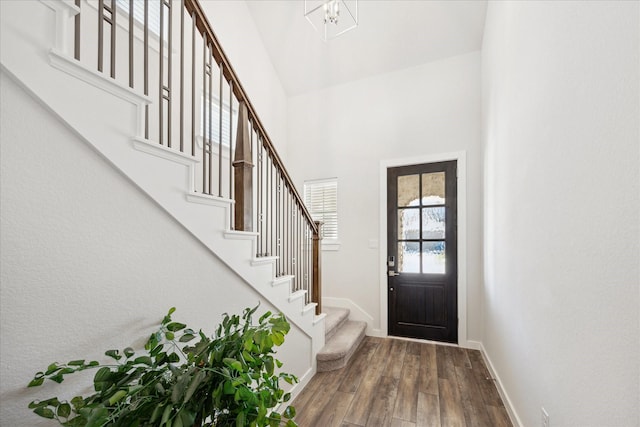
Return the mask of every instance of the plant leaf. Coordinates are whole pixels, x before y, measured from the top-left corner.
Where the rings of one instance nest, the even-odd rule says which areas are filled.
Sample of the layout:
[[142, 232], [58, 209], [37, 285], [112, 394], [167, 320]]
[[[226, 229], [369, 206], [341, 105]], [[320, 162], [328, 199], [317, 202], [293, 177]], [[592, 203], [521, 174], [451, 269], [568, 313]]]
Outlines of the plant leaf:
[[55, 416], [54, 412], [50, 409], [45, 407], [38, 407], [34, 409], [34, 413], [44, 418], [51, 419], [53, 419]]
[[180, 337], [179, 342], [188, 342], [194, 339], [195, 337], [195, 335], [191, 334], [185, 334]]
[[164, 410], [161, 420], [160, 425], [167, 424], [167, 420], [168, 421], [171, 414], [172, 407], [171, 405], [167, 405]]
[[97, 391], [102, 391], [110, 378], [112, 374], [111, 370], [107, 367], [101, 367], [96, 373], [94, 377], [94, 389]]
[[120, 360], [122, 356], [120, 354], [119, 356], [119, 351], [117, 349], [113, 349], [105, 352], [105, 355], [110, 357], [116, 360]]
[[43, 404], [43, 402], [36, 400], [35, 400], [31, 402], [30, 403], [28, 406], [29, 409], [33, 409], [38, 407], [45, 406], [47, 405], [45, 401]]
[[206, 376], [206, 373], [200, 369], [193, 378], [186, 391], [183, 402], [186, 404], [191, 398], [198, 387]]
[[235, 359], [231, 358], [223, 358], [223, 363], [228, 366], [237, 371], [242, 372], [243, 370], [242, 363], [239, 361]]
[[108, 401], [110, 406], [112, 406], [119, 401], [128, 394], [126, 390], [118, 390], [114, 395], [110, 397]]
[[85, 404], [84, 399], [80, 396], [75, 396], [70, 402], [73, 406], [75, 411], [78, 412]]
[[42, 385], [44, 381], [44, 377], [39, 377], [41, 378], [35, 378], [29, 383], [27, 387], [33, 387]]
[[155, 349], [158, 345], [158, 341], [156, 338], [156, 334], [154, 333], [155, 334], [151, 334], [145, 345], [145, 349], [152, 352], [153, 354], [153, 350], [151, 349]]
[[153, 360], [148, 356], [139, 356], [141, 357], [137, 357], [133, 362], [137, 364], [144, 364], [149, 366], [153, 365]]
[[224, 387], [223, 391], [225, 395], [228, 395], [235, 394], [236, 389], [233, 386], [231, 381], [225, 381], [224, 383]]
[[170, 331], [175, 332], [185, 328], [186, 326], [185, 324], [177, 322], [173, 322], [168, 324], [167, 323], [166, 328]]
[[245, 427], [246, 425], [245, 421], [246, 417], [246, 416], [244, 412], [241, 412], [237, 415], [236, 420], [236, 427]]
[[[154, 423], [160, 416], [163, 412], [163, 406], [160, 404], [158, 404], [155, 408], [153, 412], [149, 421], [152, 423]], [[160, 383], [156, 384], [159, 385], [159, 384]]]
[[279, 346], [283, 344], [284, 340], [284, 336], [282, 333], [276, 332], [271, 335], [271, 336], [273, 343], [277, 346]]
[[47, 370], [45, 373], [45, 375], [49, 375], [58, 370], [59, 368], [59, 367], [56, 361], [48, 366]]
[[268, 375], [273, 375], [274, 369], [274, 365], [273, 358], [266, 358], [265, 363], [265, 368]]
[[184, 408], [179, 412], [179, 417], [180, 417], [184, 426], [193, 426], [194, 422], [195, 422], [196, 414], [191, 412]]
[[278, 427], [281, 421], [281, 416], [280, 414], [276, 412], [272, 412], [269, 417], [269, 425], [272, 427]]
[[259, 318], [259, 322], [261, 325], [264, 321], [265, 320], [273, 314], [269, 311], [267, 311]]
[[161, 323], [164, 325], [170, 322], [171, 322], [171, 315], [176, 311], [175, 307], [171, 307], [168, 312], [167, 315], [165, 315]]
[[57, 374], [53, 376], [49, 377], [49, 379], [55, 382], [60, 383], [64, 381], [64, 378], [62, 374], [60, 373]]
[[60, 417], [68, 418], [71, 413], [71, 405], [67, 403], [62, 403], [57, 409], [56, 414]]
[[65, 423], [63, 425], [66, 427], [85, 427], [86, 425], [86, 420], [84, 417], [80, 416], [76, 416]]
[[101, 427], [105, 425], [109, 417], [108, 409], [104, 407], [98, 407], [96, 408], [83, 408], [84, 413], [88, 414], [87, 419], [87, 423], [85, 427]]
[[284, 414], [284, 416], [289, 419], [291, 419], [295, 417], [296, 413], [295, 407], [291, 406], [289, 406], [285, 409]]
[[172, 403], [177, 404], [182, 400], [191, 379], [191, 369], [180, 376], [177, 381], [172, 388], [172, 393], [171, 397]]

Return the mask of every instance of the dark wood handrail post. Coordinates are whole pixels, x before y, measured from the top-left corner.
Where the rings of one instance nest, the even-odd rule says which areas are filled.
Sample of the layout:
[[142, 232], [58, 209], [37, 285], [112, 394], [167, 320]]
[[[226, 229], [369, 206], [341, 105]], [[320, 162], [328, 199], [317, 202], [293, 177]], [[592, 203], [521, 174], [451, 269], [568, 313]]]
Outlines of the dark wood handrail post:
[[313, 247], [312, 251], [313, 265], [312, 296], [312, 301], [317, 303], [316, 310], [316, 315], [319, 315], [322, 311], [322, 305], [321, 298], [322, 294], [321, 289], [321, 243], [322, 237], [321, 232], [322, 222], [318, 221], [314, 221], [316, 228], [313, 233]]
[[246, 231], [252, 231], [253, 207], [252, 203], [253, 199], [252, 193], [253, 189], [252, 176], [252, 170], [253, 166], [252, 161], [250, 136], [248, 126], [248, 120], [247, 107], [245, 103], [241, 101], [239, 105], [239, 112], [235, 154], [233, 163], [234, 171], [235, 225], [235, 230]]

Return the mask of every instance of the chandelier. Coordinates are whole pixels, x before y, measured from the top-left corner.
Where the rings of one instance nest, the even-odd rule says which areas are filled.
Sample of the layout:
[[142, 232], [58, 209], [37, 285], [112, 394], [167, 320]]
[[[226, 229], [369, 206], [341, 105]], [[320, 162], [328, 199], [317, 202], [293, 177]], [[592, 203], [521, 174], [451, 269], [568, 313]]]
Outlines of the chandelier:
[[358, 19], [357, 0], [305, 0], [305, 16], [311, 24], [321, 35], [324, 41], [334, 38], [358, 26]]

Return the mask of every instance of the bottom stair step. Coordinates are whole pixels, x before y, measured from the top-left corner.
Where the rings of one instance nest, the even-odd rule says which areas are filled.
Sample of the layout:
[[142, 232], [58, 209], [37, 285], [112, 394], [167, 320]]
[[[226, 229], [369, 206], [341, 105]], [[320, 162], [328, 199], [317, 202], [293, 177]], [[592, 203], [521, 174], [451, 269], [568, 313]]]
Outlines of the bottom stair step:
[[349, 309], [333, 307], [324, 306], [322, 311], [326, 313], [325, 326], [325, 339], [328, 343], [333, 336], [348, 319], [350, 313]]
[[346, 321], [331, 338], [317, 355], [317, 372], [324, 372], [339, 369], [345, 366], [364, 338], [367, 323], [359, 321]]

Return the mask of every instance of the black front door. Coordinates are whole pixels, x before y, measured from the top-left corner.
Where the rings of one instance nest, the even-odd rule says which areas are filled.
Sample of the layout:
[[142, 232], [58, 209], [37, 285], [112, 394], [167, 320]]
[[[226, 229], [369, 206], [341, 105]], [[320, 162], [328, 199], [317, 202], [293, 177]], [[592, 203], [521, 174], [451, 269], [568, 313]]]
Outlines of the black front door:
[[458, 338], [457, 289], [457, 195], [456, 160], [436, 163], [389, 168], [387, 173], [388, 243], [388, 296], [389, 334], [393, 335], [456, 343]]

